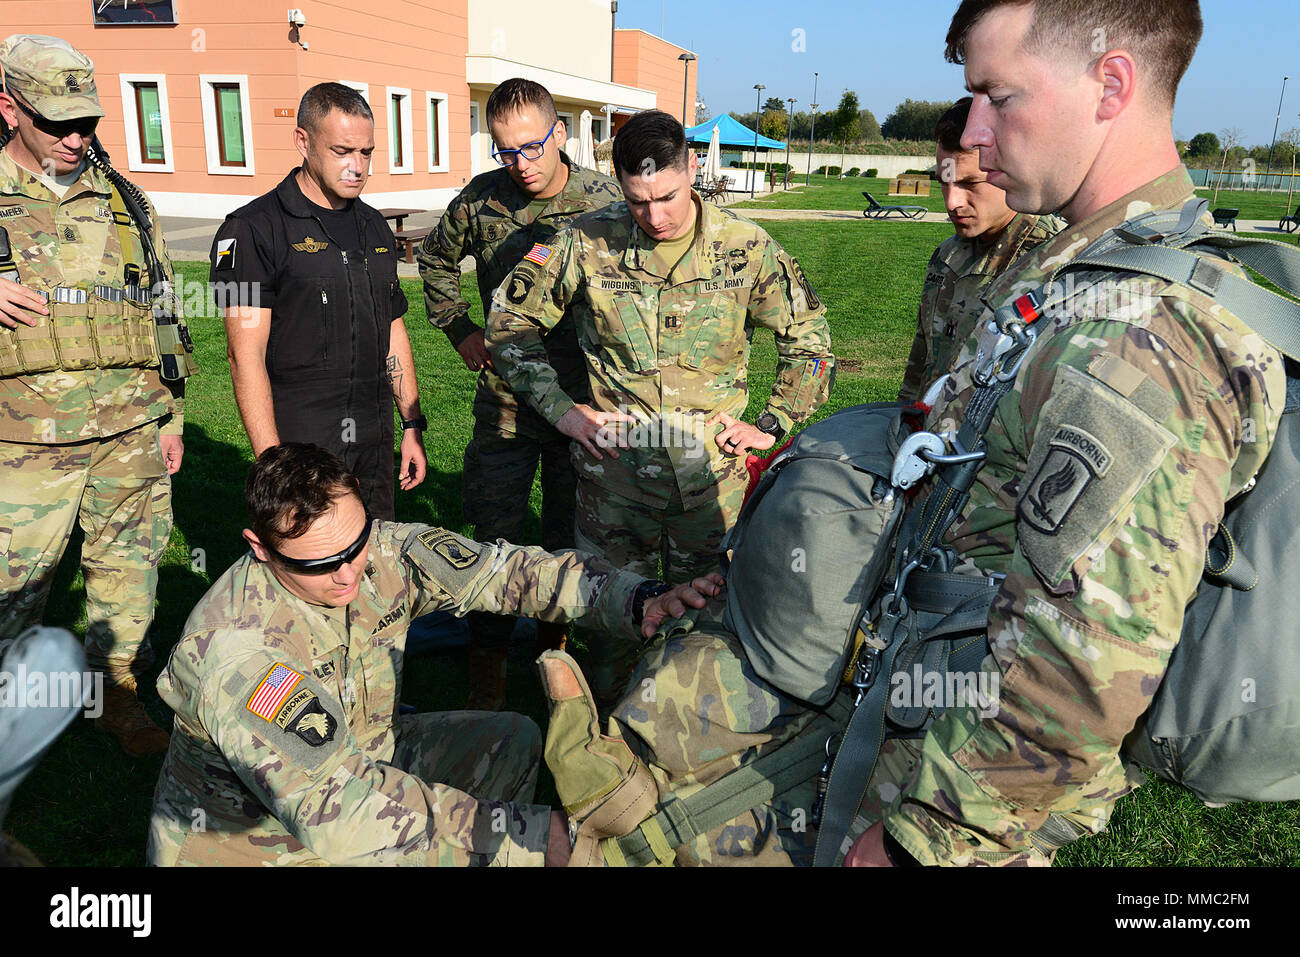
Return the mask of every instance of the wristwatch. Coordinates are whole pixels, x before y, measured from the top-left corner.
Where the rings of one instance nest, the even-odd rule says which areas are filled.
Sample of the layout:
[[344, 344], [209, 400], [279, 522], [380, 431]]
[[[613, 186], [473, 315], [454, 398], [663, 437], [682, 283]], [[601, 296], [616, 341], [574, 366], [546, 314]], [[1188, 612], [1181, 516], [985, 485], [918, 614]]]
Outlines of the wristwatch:
[[633, 593], [632, 599], [633, 619], [634, 625], [639, 628], [642, 623], [645, 604], [649, 600], [670, 591], [672, 586], [660, 580], [647, 579], [637, 586]]
[[412, 429], [416, 429], [420, 431], [427, 431], [428, 427], [427, 417], [423, 416], [409, 420], [403, 419], [401, 423], [403, 430]]
[[781, 427], [778, 419], [772, 412], [764, 412], [758, 418], [755, 423], [755, 427], [760, 431], [773, 437], [778, 444], [785, 435], [785, 430]]

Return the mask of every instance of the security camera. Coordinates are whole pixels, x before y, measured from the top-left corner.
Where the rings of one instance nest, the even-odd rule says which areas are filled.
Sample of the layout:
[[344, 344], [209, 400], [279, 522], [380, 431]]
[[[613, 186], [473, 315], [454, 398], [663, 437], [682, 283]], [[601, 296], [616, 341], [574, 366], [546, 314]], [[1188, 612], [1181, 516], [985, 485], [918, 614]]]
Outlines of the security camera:
[[300, 28], [305, 26], [307, 22], [303, 10], [294, 8], [288, 11], [288, 19], [290, 24]]

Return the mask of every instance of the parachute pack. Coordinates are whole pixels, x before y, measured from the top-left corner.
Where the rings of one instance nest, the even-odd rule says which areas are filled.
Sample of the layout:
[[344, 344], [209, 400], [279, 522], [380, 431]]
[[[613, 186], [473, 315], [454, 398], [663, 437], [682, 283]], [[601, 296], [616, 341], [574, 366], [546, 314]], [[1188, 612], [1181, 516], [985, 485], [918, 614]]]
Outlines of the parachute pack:
[[[940, 541], [961, 510], [982, 463], [983, 435], [1035, 337], [1007, 306], [989, 326], [1004, 339], [986, 355], [982, 383], [951, 446], [926, 433], [911, 434], [897, 405], [867, 405], [843, 410], [804, 430], [764, 474], [723, 547], [731, 550], [725, 628], [737, 638], [748, 668], [779, 692], [807, 703], [812, 712], [843, 715], [845, 700], [854, 705], [835, 754], [824, 737], [803, 733], [764, 753], [739, 757], [736, 770], [688, 794], [661, 793], [657, 813], [602, 841], [610, 863], [670, 863], [673, 849], [821, 773], [813, 822], [819, 826], [814, 864], [835, 863], [886, 736], [922, 736], [942, 707], [899, 707], [889, 702], [890, 677], [921, 662], [927, 673], [978, 673], [987, 652], [985, 629], [999, 579], [952, 574]], [[1300, 295], [1300, 250], [1280, 243], [1210, 231], [1202, 222], [1205, 200], [1194, 200], [1182, 209], [1145, 213], [1110, 232], [1050, 276], [1034, 297], [1044, 312], [1065, 297], [1065, 272], [1135, 271], [1200, 290], [1240, 318], [1286, 357], [1287, 400], [1274, 447], [1252, 486], [1230, 503], [1208, 553], [1201, 586], [1185, 614], [1182, 636], [1148, 711], [1124, 743], [1124, 753], [1161, 777], [1187, 787], [1207, 803], [1300, 799], [1300, 636], [1287, 603], [1300, 552], [1300, 305], [1222, 268], [1228, 258], [1244, 264], [1292, 295]], [[1070, 821], [1051, 815], [1030, 840], [1046, 853], [1083, 835]], [[937, 470], [928, 495], [908, 509], [903, 491]]]

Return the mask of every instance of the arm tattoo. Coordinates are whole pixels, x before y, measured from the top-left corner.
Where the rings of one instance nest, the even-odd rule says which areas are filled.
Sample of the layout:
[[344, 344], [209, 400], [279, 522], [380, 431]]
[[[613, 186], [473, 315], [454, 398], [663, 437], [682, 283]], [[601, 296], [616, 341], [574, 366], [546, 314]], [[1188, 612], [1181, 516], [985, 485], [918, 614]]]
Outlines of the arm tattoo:
[[400, 398], [402, 393], [402, 386], [403, 374], [400, 359], [396, 356], [391, 355], [387, 357], [387, 375], [391, 385], [393, 396]]

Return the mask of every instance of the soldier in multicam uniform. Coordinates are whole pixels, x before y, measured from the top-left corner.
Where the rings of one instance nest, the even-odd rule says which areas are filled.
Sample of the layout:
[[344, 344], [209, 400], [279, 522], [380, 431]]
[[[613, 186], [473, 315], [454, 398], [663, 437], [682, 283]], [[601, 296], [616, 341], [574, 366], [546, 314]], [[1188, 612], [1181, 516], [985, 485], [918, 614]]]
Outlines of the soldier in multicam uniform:
[[[691, 186], [697, 168], [679, 123], [666, 113], [651, 111], [633, 116], [615, 137], [614, 160], [626, 201], [582, 217], [518, 265], [494, 295], [487, 336], [493, 357], [506, 380], [564, 434], [572, 436], [578, 473], [577, 546], [651, 577], [661, 573], [667, 582], [685, 581], [714, 565], [719, 544], [738, 513], [747, 485], [746, 452], [767, 449], [824, 402], [833, 383], [834, 365], [824, 307], [796, 262], [756, 224], [702, 202]], [[572, 312], [586, 357], [593, 398], [590, 406], [569, 393], [545, 355], [541, 334]], [[767, 406], [753, 425], [740, 420], [746, 409], [749, 338], [757, 326], [773, 331], [778, 353], [777, 376]], [[618, 692], [629, 673], [636, 646], [595, 639], [592, 682], [601, 698]]]
[[398, 715], [407, 626], [413, 618], [437, 609], [532, 615], [561, 621], [592, 613], [602, 627], [649, 635], [667, 615], [680, 615], [720, 589], [718, 576], [653, 597], [640, 577], [571, 551], [555, 557], [535, 547], [476, 543], [440, 528], [370, 520], [362, 504], [359, 483], [338, 458], [315, 446], [291, 442], [265, 450], [250, 470], [246, 492], [252, 528], [243, 533], [252, 550], [221, 577], [194, 609], [159, 681], [160, 694], [175, 713], [175, 729], [155, 793], [147, 858], [152, 864], [519, 864], [564, 863], [570, 847], [565, 816], [532, 803], [541, 738], [533, 722], [519, 714], [446, 713]]
[[[1209, 542], [1230, 500], [1249, 485], [1272, 447], [1286, 391], [1282, 359], [1247, 324], [1201, 292], [1130, 273], [1078, 273], [1078, 293], [1036, 323], [1044, 327], [987, 432], [988, 456], [964, 511], [945, 539], [972, 572], [1007, 575], [991, 608], [988, 637], [1001, 688], [996, 715], [981, 719], [971, 707], [952, 709], [877, 775], [859, 815], [859, 830], [874, 820], [847, 856], [854, 864], [885, 864], [886, 828], [897, 860], [931, 864], [1046, 864], [1055, 846], [1104, 828], [1114, 802], [1144, 780], [1120, 758], [1120, 744], [1149, 705], [1179, 638], [1185, 609], [1199, 583]], [[1161, 0], [1136, 7], [1125, 0], [1096, 0], [1085, 9], [1067, 0], [963, 0], [948, 34], [948, 59], [963, 63], [974, 102], [962, 144], [981, 151], [981, 165], [1018, 211], [1058, 211], [1070, 225], [990, 286], [984, 297], [993, 308], [1014, 302], [1105, 232], [1149, 209], [1178, 209], [1195, 195], [1170, 133], [1174, 96], [1202, 32], [1198, 0]], [[929, 420], [932, 432], [957, 427], [972, 396], [976, 346], [972, 340], [963, 350]], [[1095, 448], [1076, 482], [1047, 498], [1063, 439], [1085, 432]]]
[[921, 399], [931, 383], [947, 371], [960, 348], [972, 334], [984, 308], [980, 297], [985, 288], [1022, 255], [1057, 233], [1063, 225], [1053, 217], [1015, 212], [1007, 206], [1004, 191], [989, 184], [979, 165], [979, 151], [962, 149], [960, 141], [968, 116], [972, 98], [962, 98], [940, 118], [935, 128], [936, 158], [945, 204], [956, 233], [938, 247], [928, 264], [918, 312], [916, 333], [899, 394], [900, 402], [911, 403]]
[[[1036, 319], [1037, 337], [991, 419], [986, 458], [964, 507], [942, 541], [976, 582], [1002, 579], [990, 610], [984, 676], [998, 678], [995, 700], [949, 707], [919, 739], [886, 739], [843, 848], [829, 848], [852, 865], [1047, 865], [1060, 845], [1105, 829], [1115, 802], [1145, 780], [1121, 749], [1160, 685], [1227, 502], [1247, 489], [1272, 448], [1287, 393], [1282, 357], [1239, 317], [1202, 292], [1132, 273], [1082, 270], [1062, 304]], [[974, 101], [962, 144], [981, 151], [981, 164], [1015, 210], [1060, 213], [1069, 225], [992, 284], [983, 297], [992, 309], [1011, 306], [1104, 234], [1148, 210], [1180, 209], [1195, 193], [1171, 138], [1173, 98], [1202, 32], [1197, 0], [1095, 0], [1084, 8], [1070, 0], [963, 0], [948, 34], [948, 58], [963, 63]], [[801, 734], [820, 742], [842, 730], [854, 696], [848, 687], [822, 712], [780, 694], [756, 676], [735, 638], [719, 630], [716, 601], [698, 619], [694, 634], [671, 634], [642, 657], [634, 689], [651, 680], [654, 695], [628, 694], [613, 714], [661, 786], [688, 791]], [[809, 780], [677, 849], [678, 863], [804, 862], [812, 851], [814, 782]], [[976, 392], [973, 376], [987, 365], [991, 334], [964, 345], [926, 423], [934, 434], [958, 429]], [[565, 763], [551, 763], [560, 793], [572, 790]]]
[[[500, 84], [487, 99], [486, 117], [496, 148], [493, 154], [503, 168], [476, 176], [451, 204], [418, 252], [429, 322], [443, 330], [470, 370], [480, 370], [474, 404], [474, 435], [465, 451], [462, 486], [464, 516], [478, 541], [525, 543], [529, 497], [540, 460], [542, 493], [541, 544], [548, 552], [573, 547], [575, 480], [568, 438], [515, 394], [494, 367], [486, 348], [483, 329], [474, 325], [461, 292], [459, 262], [472, 255], [485, 317], [495, 288], [537, 243], [547, 243], [576, 216], [622, 199], [617, 182], [601, 173], [576, 166], [561, 150], [567, 133], [544, 86], [517, 77]], [[470, 613], [470, 710], [500, 710], [505, 704], [506, 657], [514, 619]], [[564, 318], [543, 338], [547, 358], [566, 392], [585, 402], [589, 394], [585, 365], [571, 318]], [[563, 646], [564, 624], [539, 621], [539, 646]]]
[[[92, 61], [60, 39], [15, 34], [0, 44], [6, 91], [0, 98], [0, 114], [13, 132], [0, 157], [0, 221], [13, 254], [0, 263], [0, 377], [4, 414], [0, 427], [7, 521], [10, 526], [0, 584], [0, 638], [13, 638], [41, 620], [57, 566], [75, 521], [85, 530], [82, 559], [87, 599], [87, 661], [107, 678], [104, 713], [97, 721], [133, 756], [159, 752], [167, 747], [167, 734], [150, 720], [137, 696], [136, 679], [153, 658], [145, 635], [153, 617], [158, 563], [171, 533], [171, 476], [182, 466], [182, 384], [161, 379], [149, 299], [146, 262], [136, 224], [115, 223], [114, 209], [123, 202], [104, 172], [88, 161], [87, 152], [102, 110], [98, 101]], [[152, 244], [168, 275], [171, 271], [156, 218], [150, 209]]]

